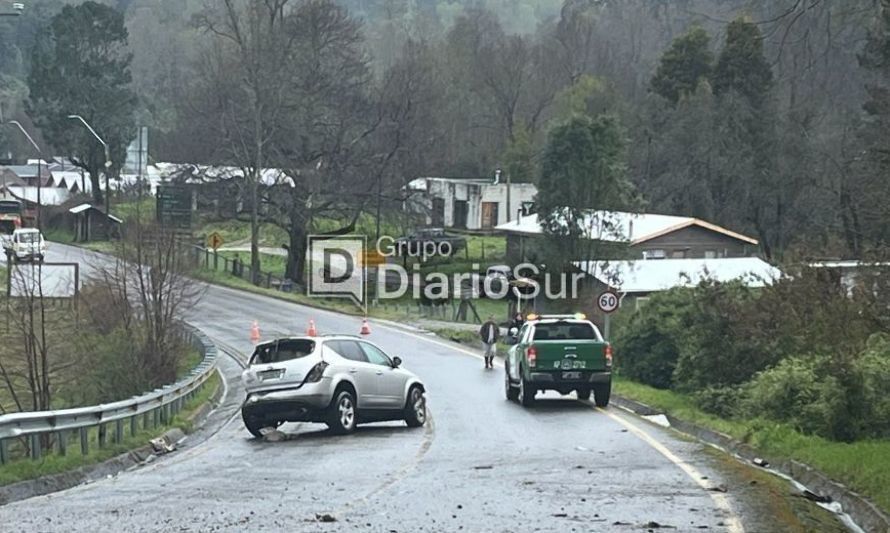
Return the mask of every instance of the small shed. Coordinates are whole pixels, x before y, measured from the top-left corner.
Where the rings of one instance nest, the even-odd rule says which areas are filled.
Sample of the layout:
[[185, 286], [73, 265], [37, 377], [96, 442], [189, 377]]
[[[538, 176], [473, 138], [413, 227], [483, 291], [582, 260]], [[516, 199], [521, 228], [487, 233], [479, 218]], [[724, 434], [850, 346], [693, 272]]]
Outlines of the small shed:
[[70, 208], [69, 211], [74, 217], [74, 233], [76, 242], [84, 242], [100, 240], [109, 240], [120, 236], [120, 228], [122, 220], [112, 215], [106, 213], [102, 210], [90, 204], [86, 203]]

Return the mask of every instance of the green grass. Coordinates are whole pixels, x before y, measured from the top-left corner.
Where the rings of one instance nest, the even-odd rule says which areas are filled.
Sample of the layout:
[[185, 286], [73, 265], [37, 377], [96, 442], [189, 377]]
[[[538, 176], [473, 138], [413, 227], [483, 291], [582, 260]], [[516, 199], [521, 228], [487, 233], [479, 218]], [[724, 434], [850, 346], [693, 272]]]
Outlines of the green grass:
[[68, 229], [60, 228], [49, 228], [42, 231], [47, 241], [57, 242], [65, 244], [69, 244], [74, 242], [74, 233]]
[[[68, 453], [65, 457], [54, 453], [44, 455], [41, 459], [34, 461], [27, 459], [18, 460], [7, 464], [0, 468], [0, 486], [17, 482], [60, 473], [99, 463], [136, 448], [146, 445], [150, 440], [175, 427], [188, 431], [192, 429], [189, 419], [201, 406], [209, 401], [220, 385], [219, 373], [214, 372], [196, 396], [186, 404], [185, 408], [172, 419], [170, 423], [162, 427], [138, 430], [136, 436], [129, 436], [129, 423], [125, 424], [125, 437], [121, 443], [112, 443], [113, 425], [108, 426], [108, 440], [104, 448], [98, 449], [97, 430], [90, 431], [90, 452], [86, 455], [80, 455], [79, 439], [73, 438], [69, 441]], [[141, 428], [142, 416], [139, 420]]]
[[[222, 271], [222, 262], [220, 259], [220, 270], [196, 269], [194, 276], [207, 282], [265, 295], [308, 306], [322, 308], [350, 314], [361, 314], [361, 310], [347, 299], [335, 298], [319, 298], [311, 297], [301, 292], [286, 293], [278, 290], [255, 286], [245, 279], [234, 276], [229, 272]], [[408, 319], [417, 318], [416, 302], [410, 293], [399, 299], [381, 301], [382, 306], [369, 306], [368, 315], [373, 317], [401, 321]], [[494, 315], [498, 320], [506, 319], [507, 302], [481, 299], [474, 302], [480, 317], [483, 321], [490, 315]], [[452, 310], [449, 304], [445, 320], [450, 321]], [[469, 321], [474, 321], [472, 313], [468, 311]], [[434, 317], [431, 319], [440, 320], [444, 319]], [[265, 265], [262, 270], [267, 271]], [[266, 256], [272, 258], [277, 256]], [[242, 256], [245, 261], [248, 259]]]
[[203, 361], [203, 355], [198, 349], [188, 347], [184, 358], [183, 356], [178, 363], [177, 368], [177, 379], [181, 379], [187, 375]]
[[[279, 277], [283, 277], [286, 270], [287, 258], [283, 256], [271, 254], [260, 253], [261, 271], [265, 273], [270, 273], [275, 276]], [[218, 269], [223, 269], [225, 265], [223, 257], [233, 261], [236, 256], [245, 263], [245, 269], [249, 269], [250, 263], [250, 252], [219, 251]], [[213, 259], [211, 255], [210, 260], [212, 264]], [[228, 267], [231, 268], [231, 262]]]
[[697, 408], [690, 397], [676, 392], [656, 389], [618, 377], [614, 382], [614, 390], [616, 394], [639, 401], [669, 413], [674, 416], [729, 435], [750, 445], [771, 459], [792, 459], [804, 462], [871, 499], [884, 510], [890, 510], [890, 449], [890, 440], [871, 440], [848, 443], [830, 441], [819, 437], [801, 434], [790, 426], [760, 419], [748, 420], [726, 420], [706, 413]]
[[483, 262], [483, 268], [504, 260], [506, 253], [506, 238], [502, 236], [467, 236], [467, 247], [470, 259], [479, 262]]
[[[481, 349], [482, 345], [478, 331], [472, 330], [460, 330], [448, 328], [429, 328], [430, 331], [443, 338], [472, 348]], [[497, 344], [497, 353], [502, 356], [506, 355], [511, 346], [499, 341]]]
[[[249, 244], [250, 236], [250, 223], [238, 220], [209, 221], [200, 225], [194, 231], [195, 235], [207, 236], [215, 232], [220, 234], [223, 240], [223, 246], [239, 244]], [[259, 230], [259, 238], [260, 246], [270, 246], [279, 247], [283, 244], [288, 243], [289, 239], [286, 232], [279, 227], [271, 224], [261, 224]]]
[[136, 219], [137, 215], [140, 221], [144, 223], [152, 223], [156, 218], [156, 198], [152, 196], [147, 196], [140, 200], [133, 199], [117, 202], [112, 201], [110, 207], [112, 215], [116, 216], [124, 221]]

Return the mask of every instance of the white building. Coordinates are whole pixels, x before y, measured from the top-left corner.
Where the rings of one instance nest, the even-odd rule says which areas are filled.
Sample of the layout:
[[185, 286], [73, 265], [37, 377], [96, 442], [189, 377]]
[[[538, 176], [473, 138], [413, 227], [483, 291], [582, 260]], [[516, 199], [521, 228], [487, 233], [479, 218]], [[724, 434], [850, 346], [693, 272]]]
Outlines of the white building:
[[504, 181], [496, 184], [490, 179], [423, 177], [409, 182], [408, 189], [410, 195], [407, 201], [407, 209], [424, 214], [428, 225], [438, 227], [477, 230], [492, 230], [497, 226], [518, 218], [519, 210], [533, 202], [537, 192], [535, 185], [530, 183], [514, 183], [509, 186], [509, 207], [507, 202], [508, 186]]

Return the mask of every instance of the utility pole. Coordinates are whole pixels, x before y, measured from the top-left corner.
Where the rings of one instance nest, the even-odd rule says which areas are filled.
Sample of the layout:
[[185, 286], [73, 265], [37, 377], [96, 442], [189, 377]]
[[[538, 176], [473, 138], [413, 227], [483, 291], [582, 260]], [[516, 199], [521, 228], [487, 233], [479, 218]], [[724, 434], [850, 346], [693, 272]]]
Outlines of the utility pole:
[[107, 216], [110, 216], [110, 193], [109, 176], [112, 163], [110, 156], [110, 152], [108, 144], [103, 140], [83, 117], [79, 115], [69, 115], [67, 118], [80, 121], [99, 142], [104, 147], [105, 171], [105, 211]]
[[507, 217], [506, 222], [510, 222], [512, 218], [511, 201], [511, 175], [508, 171], [507, 175], [506, 188], [506, 213]]

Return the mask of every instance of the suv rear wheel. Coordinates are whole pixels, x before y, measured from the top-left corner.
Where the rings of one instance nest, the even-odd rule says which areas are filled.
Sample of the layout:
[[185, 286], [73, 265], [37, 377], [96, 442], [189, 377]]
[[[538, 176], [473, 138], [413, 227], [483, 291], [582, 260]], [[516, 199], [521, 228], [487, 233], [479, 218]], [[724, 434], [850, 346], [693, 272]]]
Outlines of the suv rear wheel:
[[355, 430], [357, 414], [356, 405], [354, 396], [349, 390], [341, 389], [335, 395], [333, 400], [328, 409], [326, 420], [326, 424], [333, 433], [340, 434], [348, 434]]
[[259, 438], [263, 437], [262, 429], [267, 428], [278, 428], [283, 422], [276, 422], [272, 423], [265, 421], [260, 417], [248, 413], [242, 410], [242, 418], [246, 428], [254, 437]]
[[250, 416], [246, 414], [242, 410], [242, 418], [246, 428], [254, 437], [258, 438], [262, 438], [261, 430], [264, 426], [256, 417]]
[[405, 413], [405, 420], [407, 425], [413, 428], [422, 427], [426, 421], [426, 407], [425, 398], [422, 391], [419, 386], [415, 386], [410, 389], [406, 402]]

